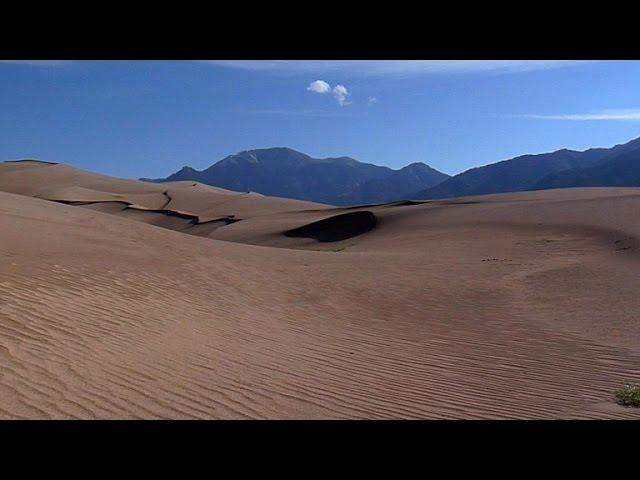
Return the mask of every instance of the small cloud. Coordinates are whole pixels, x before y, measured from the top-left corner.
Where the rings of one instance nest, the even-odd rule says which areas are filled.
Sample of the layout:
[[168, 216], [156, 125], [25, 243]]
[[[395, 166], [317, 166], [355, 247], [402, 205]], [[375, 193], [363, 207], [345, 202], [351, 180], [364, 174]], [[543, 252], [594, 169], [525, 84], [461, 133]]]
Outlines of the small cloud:
[[324, 94], [329, 92], [332, 90], [331, 89], [330, 85], [326, 82], [322, 80], [317, 80], [315, 81], [310, 83], [307, 89], [309, 91], [320, 94]]
[[378, 99], [377, 98], [372, 96], [373, 97], [369, 97], [368, 102], [369, 104], [373, 104], [378, 103]]
[[339, 105], [342, 106], [348, 105], [352, 103], [347, 101], [347, 97], [349, 93], [346, 87], [342, 85], [337, 85], [333, 90], [333, 94]]
[[350, 105], [352, 102], [347, 101], [347, 97], [350, 95], [347, 89], [344, 85], [337, 85], [332, 89], [329, 83], [322, 80], [317, 80], [310, 83], [306, 90], [320, 94], [324, 94], [332, 92], [334, 97], [340, 106]]

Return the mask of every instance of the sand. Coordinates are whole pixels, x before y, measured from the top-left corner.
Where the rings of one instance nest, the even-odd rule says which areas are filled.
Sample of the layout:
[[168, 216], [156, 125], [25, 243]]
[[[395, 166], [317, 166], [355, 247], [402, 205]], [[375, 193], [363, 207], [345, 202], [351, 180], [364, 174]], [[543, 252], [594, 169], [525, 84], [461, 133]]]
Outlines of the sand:
[[625, 382], [640, 382], [640, 188], [566, 189], [346, 208], [227, 191], [191, 182], [156, 184], [108, 177], [41, 162], [0, 163], [0, 418], [270, 418], [350, 418], [509, 419], [640, 418], [640, 410], [616, 405], [611, 392]]

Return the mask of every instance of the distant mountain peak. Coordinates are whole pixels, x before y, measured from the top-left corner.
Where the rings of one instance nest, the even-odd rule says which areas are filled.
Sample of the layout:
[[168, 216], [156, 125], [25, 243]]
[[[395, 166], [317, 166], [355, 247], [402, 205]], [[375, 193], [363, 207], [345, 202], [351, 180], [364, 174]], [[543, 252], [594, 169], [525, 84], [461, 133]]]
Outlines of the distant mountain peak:
[[415, 169], [426, 170], [435, 170], [434, 168], [424, 162], [413, 162], [401, 168], [401, 170], [411, 170]]
[[419, 162], [398, 170], [359, 161], [349, 156], [316, 158], [287, 147], [271, 147], [267, 148], [244, 150], [224, 158], [202, 171], [198, 171], [190, 167], [185, 167], [165, 179], [155, 181], [193, 180], [214, 186], [243, 192], [252, 191], [267, 195], [335, 204], [367, 203], [393, 201], [406, 198], [417, 189], [431, 186], [449, 177]]

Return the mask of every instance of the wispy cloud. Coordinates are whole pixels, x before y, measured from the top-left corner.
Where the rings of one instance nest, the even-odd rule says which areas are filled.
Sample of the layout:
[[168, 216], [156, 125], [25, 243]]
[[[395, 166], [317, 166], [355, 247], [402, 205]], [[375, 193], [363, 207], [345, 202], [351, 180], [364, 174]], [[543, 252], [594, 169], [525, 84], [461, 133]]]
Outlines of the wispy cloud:
[[361, 76], [413, 76], [448, 73], [471, 73], [484, 72], [513, 73], [574, 66], [586, 63], [586, 61], [554, 60], [209, 60], [208, 63], [223, 67], [257, 71], [287, 73], [300, 73], [341, 72], [347, 74]]
[[583, 121], [640, 121], [640, 109], [609, 109], [595, 112], [574, 114], [554, 114], [550, 115], [532, 114], [517, 115], [518, 117], [525, 118], [545, 120]]
[[348, 98], [349, 93], [346, 87], [342, 85], [336, 85], [333, 90], [333, 94], [338, 103], [341, 107], [347, 105], [351, 104], [352, 102], [347, 101], [347, 96]]
[[70, 61], [62, 60], [0, 60], [0, 63], [13, 64], [29, 66], [40, 67], [44, 67], [61, 66], [70, 63]]

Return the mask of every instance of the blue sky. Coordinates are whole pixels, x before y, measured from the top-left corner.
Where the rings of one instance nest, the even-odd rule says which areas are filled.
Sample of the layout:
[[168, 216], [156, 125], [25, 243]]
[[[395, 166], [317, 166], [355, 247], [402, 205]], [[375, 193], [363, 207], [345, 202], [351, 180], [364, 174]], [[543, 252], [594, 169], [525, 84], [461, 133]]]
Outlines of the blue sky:
[[567, 62], [563, 61], [262, 61], [122, 61], [24, 62], [0, 61], [0, 160], [30, 158], [61, 162], [101, 173], [131, 178], [165, 176], [186, 165], [201, 169], [230, 154], [246, 149], [285, 145], [316, 157], [350, 156], [362, 161], [398, 168], [419, 160], [449, 174], [527, 153], [539, 153], [563, 148], [584, 149], [594, 146], [611, 146], [640, 136], [640, 61]]

